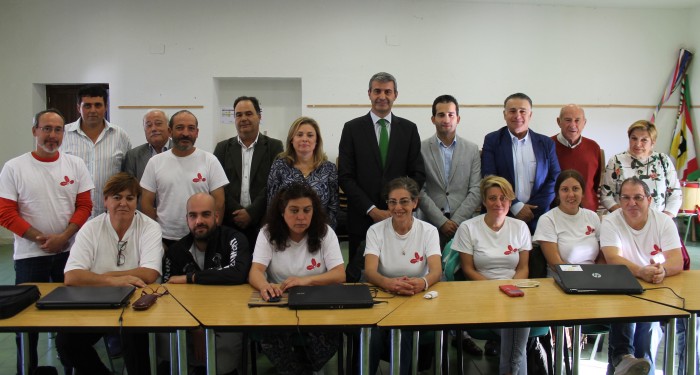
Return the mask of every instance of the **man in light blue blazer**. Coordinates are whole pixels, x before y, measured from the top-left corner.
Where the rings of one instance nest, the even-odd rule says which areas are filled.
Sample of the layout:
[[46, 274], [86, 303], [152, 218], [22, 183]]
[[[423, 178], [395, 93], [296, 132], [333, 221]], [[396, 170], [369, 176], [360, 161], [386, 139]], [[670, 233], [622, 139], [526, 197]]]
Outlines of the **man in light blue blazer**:
[[522, 93], [509, 95], [504, 102], [504, 116], [507, 126], [486, 135], [482, 152], [482, 176], [495, 175], [503, 177], [513, 185], [516, 197], [511, 206], [511, 214], [516, 218], [526, 222], [533, 234], [540, 216], [548, 211], [555, 195], [554, 188], [555, 180], [561, 172], [555, 150], [555, 145], [549, 137], [539, 134], [529, 129], [529, 123], [532, 116], [532, 101], [528, 96]]
[[439, 228], [441, 248], [453, 237], [459, 225], [464, 221], [472, 217], [475, 211], [481, 205], [479, 186], [481, 179], [481, 164], [478, 145], [456, 135], [457, 126], [460, 121], [458, 101], [452, 95], [443, 95], [436, 98], [433, 103], [431, 120], [436, 128], [436, 134], [422, 141], [421, 146], [421, 153], [424, 161], [426, 177], [426, 182], [420, 194], [419, 206], [422, 218]]

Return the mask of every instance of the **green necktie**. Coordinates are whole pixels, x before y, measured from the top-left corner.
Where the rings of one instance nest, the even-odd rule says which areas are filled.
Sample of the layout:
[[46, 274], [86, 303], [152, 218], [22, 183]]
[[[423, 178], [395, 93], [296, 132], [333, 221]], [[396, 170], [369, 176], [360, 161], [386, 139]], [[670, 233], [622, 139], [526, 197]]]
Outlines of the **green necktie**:
[[381, 119], [378, 121], [381, 127], [379, 141], [379, 146], [381, 159], [383, 168], [386, 164], [386, 160], [388, 152], [389, 141], [389, 137], [387, 127], [388, 123], [386, 119]]

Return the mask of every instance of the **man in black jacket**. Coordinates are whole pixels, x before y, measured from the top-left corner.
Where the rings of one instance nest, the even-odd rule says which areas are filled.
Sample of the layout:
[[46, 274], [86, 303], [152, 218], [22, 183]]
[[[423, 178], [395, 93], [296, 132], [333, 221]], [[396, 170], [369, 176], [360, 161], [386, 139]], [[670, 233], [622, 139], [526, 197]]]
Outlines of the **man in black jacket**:
[[[172, 283], [185, 283], [231, 285], [242, 284], [246, 282], [251, 263], [251, 254], [246, 237], [240, 232], [228, 227], [216, 225], [218, 218], [214, 199], [209, 193], [196, 193], [187, 200], [187, 220], [190, 233], [170, 246], [164, 255], [163, 264], [163, 282]], [[242, 373], [240, 356], [242, 342], [241, 333], [216, 332], [217, 364], [217, 373], [224, 374]], [[204, 359], [203, 332], [199, 330], [192, 333], [193, 339], [194, 361], [190, 362], [196, 365], [202, 365]]]

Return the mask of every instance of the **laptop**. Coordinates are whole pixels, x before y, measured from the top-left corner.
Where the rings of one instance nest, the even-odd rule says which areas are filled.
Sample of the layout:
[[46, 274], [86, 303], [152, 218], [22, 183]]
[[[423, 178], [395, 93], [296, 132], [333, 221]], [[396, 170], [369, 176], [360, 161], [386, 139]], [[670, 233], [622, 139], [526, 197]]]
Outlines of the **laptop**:
[[37, 309], [105, 309], [118, 308], [128, 305], [131, 297], [136, 288], [133, 286], [114, 287], [110, 286], [63, 286], [58, 287], [36, 302]]
[[570, 294], [643, 294], [643, 288], [637, 279], [625, 265], [593, 264], [561, 264], [555, 266], [554, 279], [564, 292]]
[[345, 309], [370, 308], [374, 305], [374, 301], [367, 285], [350, 285], [336, 284], [338, 285], [316, 286], [301, 286], [290, 288], [288, 292], [288, 305], [290, 309]]

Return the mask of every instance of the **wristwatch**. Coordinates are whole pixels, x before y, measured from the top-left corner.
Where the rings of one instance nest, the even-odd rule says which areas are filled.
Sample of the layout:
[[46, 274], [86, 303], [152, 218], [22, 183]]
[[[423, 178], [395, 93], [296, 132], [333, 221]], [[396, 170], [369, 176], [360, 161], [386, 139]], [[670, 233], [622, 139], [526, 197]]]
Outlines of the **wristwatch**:
[[194, 277], [194, 272], [188, 272], [186, 275], [186, 281], [189, 285], [190, 284], [194, 283], [193, 279]]

